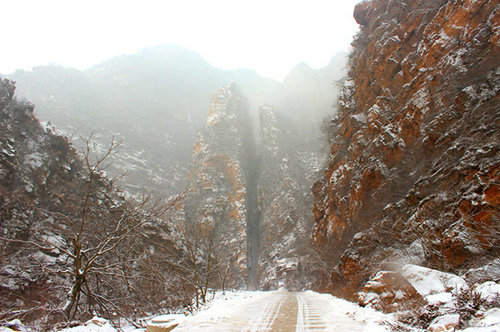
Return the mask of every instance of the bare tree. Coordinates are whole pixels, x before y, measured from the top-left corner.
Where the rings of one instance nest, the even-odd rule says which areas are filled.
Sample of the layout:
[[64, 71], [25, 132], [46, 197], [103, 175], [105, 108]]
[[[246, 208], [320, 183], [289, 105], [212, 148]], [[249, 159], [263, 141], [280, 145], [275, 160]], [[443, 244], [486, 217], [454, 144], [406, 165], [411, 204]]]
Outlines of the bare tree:
[[[70, 287], [67, 300], [63, 307], [52, 311], [62, 312], [67, 320], [72, 320], [78, 312], [86, 312], [91, 315], [97, 313], [108, 317], [115, 313], [121, 313], [124, 304], [135, 290], [130, 282], [134, 277], [126, 265], [133, 266], [142, 258], [140, 250], [136, 248], [142, 229], [148, 224], [159, 222], [160, 218], [173, 202], [166, 204], [162, 201], [144, 197], [138, 201], [126, 201], [113, 187], [118, 178], [108, 179], [105, 174], [109, 158], [119, 145], [113, 140], [102, 154], [97, 153], [97, 146], [90, 137], [83, 139], [84, 143], [82, 151], [84, 170], [84, 184], [81, 190], [81, 205], [75, 209], [75, 213], [69, 214], [45, 210], [41, 212], [54, 218], [62, 236], [49, 240], [42, 234], [34, 234], [28, 241], [15, 239], [1, 238], [5, 241], [23, 243], [34, 247], [43, 252], [52, 253], [61, 259], [51, 264], [39, 261], [40, 266], [47, 274], [56, 275], [67, 280]], [[126, 291], [120, 292], [115, 291], [121, 287]]]
[[183, 280], [186, 285], [193, 289], [195, 297], [195, 305], [206, 302], [207, 296], [210, 290], [221, 289], [223, 292], [227, 286], [229, 278], [237, 257], [236, 253], [227, 254], [223, 247], [223, 236], [219, 233], [210, 225], [206, 225], [202, 223], [185, 221], [172, 225], [173, 231], [176, 235], [176, 243], [177, 249], [171, 251], [167, 260], [179, 278]]

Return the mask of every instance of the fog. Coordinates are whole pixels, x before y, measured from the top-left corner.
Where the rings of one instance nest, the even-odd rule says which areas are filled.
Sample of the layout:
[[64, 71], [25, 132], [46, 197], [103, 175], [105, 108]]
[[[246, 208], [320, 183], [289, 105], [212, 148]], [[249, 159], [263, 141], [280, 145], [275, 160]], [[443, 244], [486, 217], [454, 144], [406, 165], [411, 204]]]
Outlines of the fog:
[[[177, 226], [185, 224], [210, 225], [210, 234], [221, 238], [219, 254], [233, 257], [222, 260], [229, 264], [231, 287], [241, 287], [273, 289], [285, 285], [291, 289], [300, 289], [309, 285], [313, 267], [307, 259], [312, 223], [312, 195], [310, 189], [327, 157], [320, 125], [335, 114], [339, 82], [345, 77], [347, 53], [355, 29], [352, 17], [353, 1], [337, 4], [325, 1], [314, 1], [307, 3], [274, 1], [270, 3], [259, 1], [248, 3], [229, 1], [144, 2], [140, 5], [110, 1], [103, 4], [91, 1], [84, 4], [56, 1], [43, 4], [22, 0], [8, 5], [7, 25], [16, 26], [6, 38], [10, 47], [0, 54], [0, 72], [16, 82], [18, 99], [28, 100], [35, 105], [35, 115], [44, 122], [43, 127], [67, 136], [76, 148], [82, 147], [81, 137], [93, 137], [97, 152], [104, 151], [113, 138], [121, 141], [119, 151], [109, 156], [108, 176], [115, 177], [125, 174], [117, 184], [126, 198], [138, 198], [147, 193], [165, 200], [182, 198], [182, 209], [170, 211], [165, 220]], [[177, 240], [182, 241], [195, 232], [189, 229]]]
[[347, 51], [357, 27], [351, 16], [356, 0], [340, 1], [313, 0], [308, 2], [275, 0], [271, 1], [260, 0], [251, 2], [223, 0], [207, 1], [196, 0], [180, 1], [101, 1], [93, 0], [82, 2], [58, 0], [42, 1], [30, 0], [9, 1], [2, 5], [2, 21], [8, 32], [3, 37], [4, 47], [0, 55], [0, 73], [5, 75], [17, 69], [30, 69], [34, 66], [54, 64], [81, 69], [87, 69], [109, 58], [122, 54], [133, 54], [144, 48], [165, 44], [176, 44], [199, 53], [211, 64], [221, 69], [249, 68], [264, 76], [282, 80], [294, 66], [303, 61], [313, 68], [325, 67], [333, 55], [340, 51]]
[[[139, 191], [148, 188], [162, 192], [177, 192], [183, 188], [186, 169], [189, 164], [194, 138], [205, 123], [210, 96], [216, 89], [232, 80], [238, 84], [247, 98], [254, 124], [258, 130], [258, 107], [265, 103], [274, 107], [277, 115], [289, 130], [317, 136], [320, 120], [334, 111], [335, 94], [334, 81], [342, 78], [345, 55], [357, 27], [352, 17], [355, 0], [338, 2], [314, 0], [306, 3], [301, 1], [240, 1], [218, 0], [208, 2], [195, 0], [181, 1], [88, 1], [84, 3], [56, 0], [43, 2], [27, 0], [4, 3], [2, 19], [9, 32], [4, 37], [5, 48], [0, 53], [0, 74], [16, 79], [18, 96], [32, 101], [41, 120], [49, 121], [74, 139], [92, 132], [104, 143], [113, 135], [123, 140], [123, 162], [116, 163], [116, 172], [126, 171], [129, 175], [128, 190]], [[344, 54], [332, 62], [336, 54]]]
[[265, 78], [250, 70], [222, 70], [211, 65], [198, 54], [178, 46], [166, 45], [142, 50], [136, 54], [115, 57], [84, 71], [52, 65], [37, 67], [32, 71], [17, 71], [11, 76], [16, 82], [18, 96], [29, 100], [35, 104], [35, 113], [42, 121], [48, 121], [73, 139], [77, 147], [80, 142], [79, 137], [93, 134], [104, 147], [113, 136], [122, 141], [121, 151], [117, 154], [110, 170], [112, 175], [127, 173], [126, 181], [122, 182], [122, 187], [132, 193], [146, 191], [172, 194], [183, 191], [196, 136], [205, 125], [211, 96], [216, 90], [232, 80], [240, 87], [247, 101], [258, 142], [259, 132], [258, 107], [264, 104], [272, 106], [285, 132], [292, 132], [290, 145], [302, 145], [317, 150], [321, 144], [320, 124], [323, 118], [333, 114], [337, 90], [334, 83], [344, 76], [346, 53], [340, 53], [333, 57], [328, 66], [315, 70], [304, 64], [297, 65], [285, 79], [283, 83], [272, 79]]

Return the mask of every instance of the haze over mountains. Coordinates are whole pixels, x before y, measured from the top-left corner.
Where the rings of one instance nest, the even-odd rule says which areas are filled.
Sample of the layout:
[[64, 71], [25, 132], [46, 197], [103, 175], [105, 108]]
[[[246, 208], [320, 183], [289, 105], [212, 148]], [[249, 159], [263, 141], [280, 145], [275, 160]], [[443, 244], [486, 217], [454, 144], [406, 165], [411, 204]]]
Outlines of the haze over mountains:
[[[0, 77], [0, 330], [28, 331], [26, 323], [39, 330], [61, 329], [97, 316], [119, 326], [123, 318], [136, 327], [145, 328], [144, 316], [198, 310], [216, 291], [253, 289], [327, 292], [392, 315], [380, 329], [403, 331], [500, 331], [500, 75], [500, 5], [498, 1], [368, 0], [356, 5], [353, 16], [361, 29], [353, 41], [344, 78], [345, 55], [335, 56], [327, 67], [316, 70], [300, 63], [282, 83], [261, 77], [250, 70], [219, 70], [196, 54], [175, 46], [163, 46], [109, 60], [86, 71], [50, 66], [15, 73], [19, 95], [36, 104], [18, 99], [14, 81]], [[306, 324], [307, 301], [298, 296], [237, 309], [253, 317], [247, 322], [237, 319], [237, 324], [261, 331], [275, 328], [267, 320], [296, 322], [293, 331], [311, 327], [335, 330], [337, 325], [328, 323], [330, 314], [312, 309], [310, 324]], [[38, 117], [73, 135], [72, 141], [81, 144], [77, 137], [93, 132], [98, 142], [97, 151], [89, 139], [79, 155], [70, 140]], [[121, 153], [108, 160], [106, 150], [112, 135], [123, 141]], [[130, 172], [120, 184], [133, 198], [123, 193], [109, 176]], [[268, 48], [258, 48], [262, 56], [273, 53]], [[144, 191], [159, 195], [138, 197]], [[211, 315], [209, 322], [221, 323]], [[166, 323], [164, 315], [156, 321]], [[344, 317], [352, 320], [352, 311]]]
[[[208, 287], [253, 288], [273, 289], [284, 286], [295, 290], [311, 286], [317, 269], [311, 259], [310, 240], [313, 225], [311, 184], [317, 178], [326, 158], [326, 141], [320, 129], [322, 122], [334, 114], [338, 83], [344, 74], [346, 54], [335, 55], [327, 67], [315, 70], [304, 64], [297, 65], [282, 83], [261, 77], [251, 70], [224, 71], [213, 67], [196, 54], [176, 46], [162, 46], [143, 51], [139, 54], [114, 58], [85, 71], [55, 66], [39, 67], [30, 72], [18, 71], [12, 75], [18, 86], [6, 79], [2, 80], [2, 124], [5, 134], [1, 137], [0, 182], [0, 226], [8, 231], [3, 247], [7, 255], [0, 267], [0, 290], [8, 299], [7, 307], [30, 306], [31, 296], [17, 295], [42, 279], [53, 285], [62, 285], [73, 294], [79, 294], [80, 277], [99, 288], [101, 278], [80, 274], [79, 259], [75, 258], [74, 286], [59, 276], [56, 266], [69, 264], [61, 254], [74, 244], [78, 252], [81, 245], [71, 239], [87, 236], [100, 243], [95, 238], [112, 234], [105, 227], [113, 227], [118, 212], [128, 217], [129, 205], [139, 204], [138, 212], [128, 219], [133, 222], [151, 214], [157, 216], [122, 237], [132, 240], [119, 247], [119, 260], [134, 262], [132, 271], [113, 271], [112, 275], [124, 275], [123, 280], [110, 282], [104, 292], [116, 294], [127, 291], [128, 279], [137, 280], [131, 288], [144, 293], [154, 306], [183, 306], [191, 304], [194, 293], [200, 290], [202, 302]], [[88, 164], [90, 154], [104, 155], [112, 137], [122, 141], [119, 153], [110, 155], [105, 173]], [[158, 212], [152, 207], [144, 212], [140, 195], [144, 192], [151, 193], [169, 203]], [[53, 247], [52, 238], [57, 238], [57, 248], [48, 254], [25, 244], [47, 242], [43, 248]], [[60, 311], [68, 318], [78, 311], [78, 300]], [[87, 197], [92, 197], [91, 227], [87, 227]], [[41, 266], [27, 268], [31, 255], [40, 256]], [[96, 149], [78, 138], [92, 134], [97, 144]], [[98, 264], [117, 267], [114, 253]], [[116, 191], [111, 177], [126, 173]], [[54, 298], [46, 298], [62, 308], [57, 299], [65, 296], [48, 290]], [[124, 300], [122, 316], [131, 315], [128, 300]], [[56, 270], [45, 274], [43, 266], [50, 263]], [[81, 146], [89, 153], [76, 154], [73, 148]], [[120, 190], [124, 190], [137, 198], [128, 200]], [[77, 223], [85, 234], [71, 232]], [[124, 299], [135, 298], [139, 293], [117, 296]], [[88, 166], [78, 173], [80, 163]], [[50, 124], [63, 131], [69, 140]], [[99, 314], [109, 317], [107, 309]], [[95, 303], [91, 294], [87, 303]]]
[[249, 69], [223, 70], [213, 67], [199, 55], [179, 46], [166, 45], [145, 49], [138, 54], [115, 57], [84, 71], [52, 65], [36, 67], [31, 71], [17, 71], [10, 77], [16, 81], [18, 96], [26, 98], [36, 105], [35, 112], [41, 120], [48, 121], [72, 137], [72, 141], [78, 145], [80, 136], [87, 136], [93, 133], [99, 143], [104, 146], [114, 137], [122, 142], [120, 152], [113, 157], [112, 166], [108, 169], [111, 175], [126, 173], [126, 180], [120, 185], [132, 194], [145, 191], [166, 194], [177, 193], [185, 189], [185, 180], [192, 154], [192, 148], [198, 132], [205, 124], [210, 97], [217, 88], [231, 81], [237, 84], [248, 99], [249, 109], [258, 128], [258, 107], [263, 104], [272, 105], [283, 128], [294, 133], [290, 137], [295, 139], [291, 144], [307, 144], [318, 150], [321, 144], [319, 127], [322, 119], [333, 113], [338, 88], [334, 83], [344, 77], [346, 54], [338, 53], [325, 68], [313, 69], [302, 63], [295, 67], [282, 83], [259, 75]]

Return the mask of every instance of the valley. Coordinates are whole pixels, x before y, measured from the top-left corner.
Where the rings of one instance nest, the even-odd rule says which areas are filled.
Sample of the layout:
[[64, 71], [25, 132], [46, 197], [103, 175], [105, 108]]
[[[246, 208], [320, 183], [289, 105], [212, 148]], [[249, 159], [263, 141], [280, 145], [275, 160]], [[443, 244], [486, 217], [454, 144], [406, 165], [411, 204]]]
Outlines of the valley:
[[367, 0], [355, 5], [353, 16], [359, 28], [349, 53], [337, 53], [324, 68], [314, 69], [304, 63], [295, 66], [281, 82], [247, 69], [222, 70], [211, 65], [199, 54], [176, 45], [151, 46], [136, 53], [115, 57], [84, 70], [54, 65], [41, 66], [0, 77], [0, 332], [63, 330], [67, 332], [147, 329], [152, 332], [181, 331], [495, 331], [500, 329], [500, 6], [497, 1]]

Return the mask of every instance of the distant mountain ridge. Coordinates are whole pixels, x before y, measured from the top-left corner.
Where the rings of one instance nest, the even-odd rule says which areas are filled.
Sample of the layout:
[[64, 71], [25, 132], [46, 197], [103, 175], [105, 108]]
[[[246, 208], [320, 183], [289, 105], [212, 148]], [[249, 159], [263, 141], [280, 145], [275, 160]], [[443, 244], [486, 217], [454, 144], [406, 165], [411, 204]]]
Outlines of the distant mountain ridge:
[[[250, 110], [257, 110], [259, 105], [267, 103], [274, 105], [278, 115], [283, 114], [285, 118], [291, 118], [289, 128], [309, 128], [300, 135], [317, 137], [318, 133], [311, 129], [318, 126], [319, 119], [331, 113], [336, 89], [332, 83], [342, 77], [346, 55], [338, 54], [327, 67], [317, 70], [298, 67], [282, 83], [260, 76], [253, 71], [245, 69], [221, 70], [212, 66], [196, 53], [177, 46], [166, 45], [145, 49], [136, 54], [119, 56], [105, 61], [87, 70], [82, 71], [56, 66], [35, 67], [32, 71], [17, 71], [9, 77], [16, 81], [18, 95], [28, 99], [36, 105], [36, 114], [43, 120], [48, 120], [78, 142], [77, 138], [82, 135], [87, 136], [92, 132], [103, 146], [114, 136], [122, 141], [121, 151], [113, 162], [109, 172], [114, 174], [127, 173], [127, 181], [121, 185], [132, 194], [145, 191], [164, 194], [173, 194], [183, 190], [196, 135], [205, 122], [210, 96], [217, 88], [234, 80], [248, 98]], [[308, 126], [300, 115], [308, 112]], [[319, 91], [325, 87], [331, 87], [330, 94]], [[311, 88], [298, 93], [303, 84]], [[298, 96], [294, 101], [290, 96]], [[257, 111], [253, 116], [258, 119]]]

